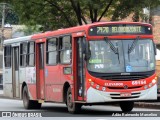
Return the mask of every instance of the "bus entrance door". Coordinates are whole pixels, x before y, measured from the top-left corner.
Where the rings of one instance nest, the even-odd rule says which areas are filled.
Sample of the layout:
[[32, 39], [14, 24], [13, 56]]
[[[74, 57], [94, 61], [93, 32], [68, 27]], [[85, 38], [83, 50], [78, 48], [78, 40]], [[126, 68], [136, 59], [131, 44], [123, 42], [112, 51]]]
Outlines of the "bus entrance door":
[[44, 99], [45, 92], [44, 89], [45, 91], [44, 87], [44, 83], [45, 85], [44, 80], [44, 43], [37, 43], [36, 46], [36, 52], [37, 50], [36, 59], [36, 70], [37, 74], [36, 77], [37, 77], [36, 82], [37, 86], [36, 84], [37, 88], [37, 99]]
[[77, 33], [75, 38], [74, 36], [74, 51], [73, 53], [75, 57], [76, 55], [75, 59], [77, 59], [73, 61], [74, 67], [73, 69], [75, 70], [72, 70], [76, 72], [73, 72], [74, 77], [75, 76], [74, 82], [74, 86], [75, 94], [74, 92], [75, 98], [74, 96], [75, 101], [85, 101], [85, 95], [84, 97], [85, 87], [85, 79], [84, 72], [85, 74], [84, 67], [84, 51], [83, 53], [84, 49], [84, 44], [85, 40], [84, 33], [80, 34], [79, 33], [77, 37]]
[[21, 97], [20, 96], [19, 92], [20, 93], [19, 89], [20, 91], [19, 86], [19, 47], [13, 47], [12, 50], [13, 48], [12, 58], [12, 62], [13, 66], [12, 70], [13, 76], [12, 75], [13, 80], [12, 78], [13, 82], [12, 80], [13, 84], [12, 83], [13, 86], [13, 97], [17, 98]]

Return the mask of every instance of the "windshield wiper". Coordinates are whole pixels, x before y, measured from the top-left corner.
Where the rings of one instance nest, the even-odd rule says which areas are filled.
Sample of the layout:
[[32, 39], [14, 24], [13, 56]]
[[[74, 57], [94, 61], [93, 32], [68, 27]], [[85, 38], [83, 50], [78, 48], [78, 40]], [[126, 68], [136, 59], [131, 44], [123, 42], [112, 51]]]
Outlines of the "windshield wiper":
[[129, 48], [129, 43], [128, 46], [128, 58], [130, 62], [130, 54], [134, 49], [135, 48], [140, 37], [138, 35], [137, 38], [134, 40], [133, 41], [130, 47]]
[[118, 48], [115, 47], [109, 39], [108, 41], [108, 37], [104, 37], [104, 41], [105, 40], [107, 44], [109, 44], [110, 47], [114, 53], [118, 55], [118, 60], [120, 65], [119, 53]]
[[128, 54], [130, 54], [132, 52], [136, 45], [140, 37], [138, 35], [135, 41], [134, 39], [133, 42], [129, 48], [128, 46]]

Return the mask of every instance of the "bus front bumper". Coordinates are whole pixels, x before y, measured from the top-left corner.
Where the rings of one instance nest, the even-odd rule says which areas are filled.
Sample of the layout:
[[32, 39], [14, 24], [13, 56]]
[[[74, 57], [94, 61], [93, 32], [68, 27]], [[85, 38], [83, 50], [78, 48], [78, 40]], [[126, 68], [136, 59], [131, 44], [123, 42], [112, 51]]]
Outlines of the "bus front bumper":
[[151, 100], [157, 100], [157, 86], [155, 83], [155, 85], [150, 88], [149, 88], [145, 90], [139, 91], [134, 91], [130, 93], [132, 93], [131, 96], [127, 97], [121, 97], [120, 94], [122, 93], [118, 92], [106, 92], [100, 91], [91, 87], [88, 89], [87, 94], [87, 103], [94, 103], [107, 102], [111, 102], [126, 101], [136, 101]]

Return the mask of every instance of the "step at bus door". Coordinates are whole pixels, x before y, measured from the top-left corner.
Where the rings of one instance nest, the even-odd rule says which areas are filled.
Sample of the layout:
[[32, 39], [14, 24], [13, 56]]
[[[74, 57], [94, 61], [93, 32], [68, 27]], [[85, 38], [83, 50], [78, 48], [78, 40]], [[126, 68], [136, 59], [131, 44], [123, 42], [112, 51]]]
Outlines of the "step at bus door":
[[20, 96], [19, 80], [19, 47], [13, 47], [12, 50], [13, 50], [12, 53], [12, 68], [13, 66], [12, 70], [13, 76], [12, 75], [12, 79], [13, 85], [12, 83], [13, 87], [13, 97], [19, 98]]
[[36, 46], [36, 52], [37, 50], [36, 59], [36, 68], [37, 76], [36, 74], [37, 80], [36, 78], [37, 93], [37, 99], [44, 99], [45, 92], [44, 89], [45, 91], [44, 87], [45, 83], [44, 85], [44, 76], [45, 78], [44, 73], [44, 43], [37, 43]]

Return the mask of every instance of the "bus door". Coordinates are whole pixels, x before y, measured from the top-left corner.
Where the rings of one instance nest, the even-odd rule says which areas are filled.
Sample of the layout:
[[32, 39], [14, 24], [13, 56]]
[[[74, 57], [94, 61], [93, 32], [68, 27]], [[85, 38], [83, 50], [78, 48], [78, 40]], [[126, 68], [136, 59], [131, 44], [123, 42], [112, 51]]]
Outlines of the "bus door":
[[74, 67], [75, 68], [73, 68], [75, 72], [73, 73], [75, 77], [75, 84], [74, 82], [75, 88], [74, 86], [75, 92], [75, 101], [84, 101], [84, 97], [85, 85], [85, 76], [84, 72], [85, 74], [84, 67], [85, 62], [84, 59], [84, 48], [85, 40], [84, 33], [82, 33], [82, 35], [77, 37], [77, 35], [74, 39], [74, 46], [73, 48], [75, 52], [74, 55], [75, 57], [73, 58], [77, 59], [73, 61]]
[[45, 90], [44, 85], [45, 85], [44, 78], [45, 77], [44, 74], [44, 43], [37, 43], [36, 46], [36, 68], [37, 76], [36, 74], [37, 80], [36, 78], [37, 93], [37, 99], [44, 99], [45, 95], [45, 91], [43, 90]]
[[13, 97], [19, 98], [20, 96], [19, 92], [20, 94], [19, 84], [19, 47], [13, 47], [12, 50], [12, 68], [13, 66], [12, 71], [13, 75], [12, 76], [12, 82], [13, 84], [12, 83], [13, 87]]

